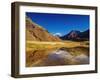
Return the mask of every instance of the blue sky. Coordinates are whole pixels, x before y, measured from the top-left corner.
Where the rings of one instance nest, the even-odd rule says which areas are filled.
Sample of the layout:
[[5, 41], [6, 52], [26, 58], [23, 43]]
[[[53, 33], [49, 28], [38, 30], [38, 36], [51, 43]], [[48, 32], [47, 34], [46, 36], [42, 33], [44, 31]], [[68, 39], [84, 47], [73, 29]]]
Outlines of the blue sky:
[[75, 15], [71, 14], [58, 14], [44, 13], [35, 13], [31, 12], [33, 13], [29, 12], [26, 12], [26, 15], [30, 18], [31, 18], [32, 21], [45, 28], [46, 29], [52, 34], [61, 33], [59, 34], [64, 35], [68, 33], [72, 30], [75, 30], [84, 31], [88, 29], [89, 29], [89, 15], [77, 15], [73, 14]]

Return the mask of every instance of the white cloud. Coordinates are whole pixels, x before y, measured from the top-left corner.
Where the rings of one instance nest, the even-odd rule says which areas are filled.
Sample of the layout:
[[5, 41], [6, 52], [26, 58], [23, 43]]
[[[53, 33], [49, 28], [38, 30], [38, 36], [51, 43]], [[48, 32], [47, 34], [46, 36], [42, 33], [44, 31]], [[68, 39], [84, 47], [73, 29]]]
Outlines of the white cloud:
[[52, 35], [56, 36], [62, 36], [62, 34], [60, 33], [56, 33]]

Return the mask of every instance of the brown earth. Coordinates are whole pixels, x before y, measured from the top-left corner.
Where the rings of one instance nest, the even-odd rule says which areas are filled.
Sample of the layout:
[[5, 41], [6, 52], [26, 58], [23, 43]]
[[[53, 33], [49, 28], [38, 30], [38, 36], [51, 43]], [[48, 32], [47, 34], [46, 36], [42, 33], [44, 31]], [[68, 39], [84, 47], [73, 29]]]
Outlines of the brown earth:
[[31, 41], [61, 41], [61, 39], [59, 37], [51, 35], [47, 30], [33, 22], [30, 18], [26, 17], [26, 40]]

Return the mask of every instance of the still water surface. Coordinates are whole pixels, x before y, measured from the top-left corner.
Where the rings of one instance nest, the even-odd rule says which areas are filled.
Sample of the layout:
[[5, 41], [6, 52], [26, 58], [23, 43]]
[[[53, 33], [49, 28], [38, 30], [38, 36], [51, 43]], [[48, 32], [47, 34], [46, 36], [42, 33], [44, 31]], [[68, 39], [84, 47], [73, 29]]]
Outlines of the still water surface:
[[73, 55], [69, 52], [61, 49], [53, 50], [55, 49], [51, 50], [39, 50], [31, 51], [27, 52], [26, 57], [26, 67], [42, 66], [51, 66], [66, 65], [70, 65], [85, 64], [89, 64], [89, 56], [84, 54], [85, 53], [82, 53], [78, 55]]

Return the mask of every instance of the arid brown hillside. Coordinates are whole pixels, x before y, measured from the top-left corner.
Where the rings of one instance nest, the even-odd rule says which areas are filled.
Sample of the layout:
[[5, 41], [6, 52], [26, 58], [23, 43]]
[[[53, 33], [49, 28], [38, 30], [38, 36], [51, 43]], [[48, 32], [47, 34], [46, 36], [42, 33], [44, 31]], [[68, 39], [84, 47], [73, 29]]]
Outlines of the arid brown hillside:
[[30, 18], [26, 17], [26, 40], [35, 41], [61, 41], [61, 39], [57, 37], [50, 34], [47, 30], [33, 22]]

